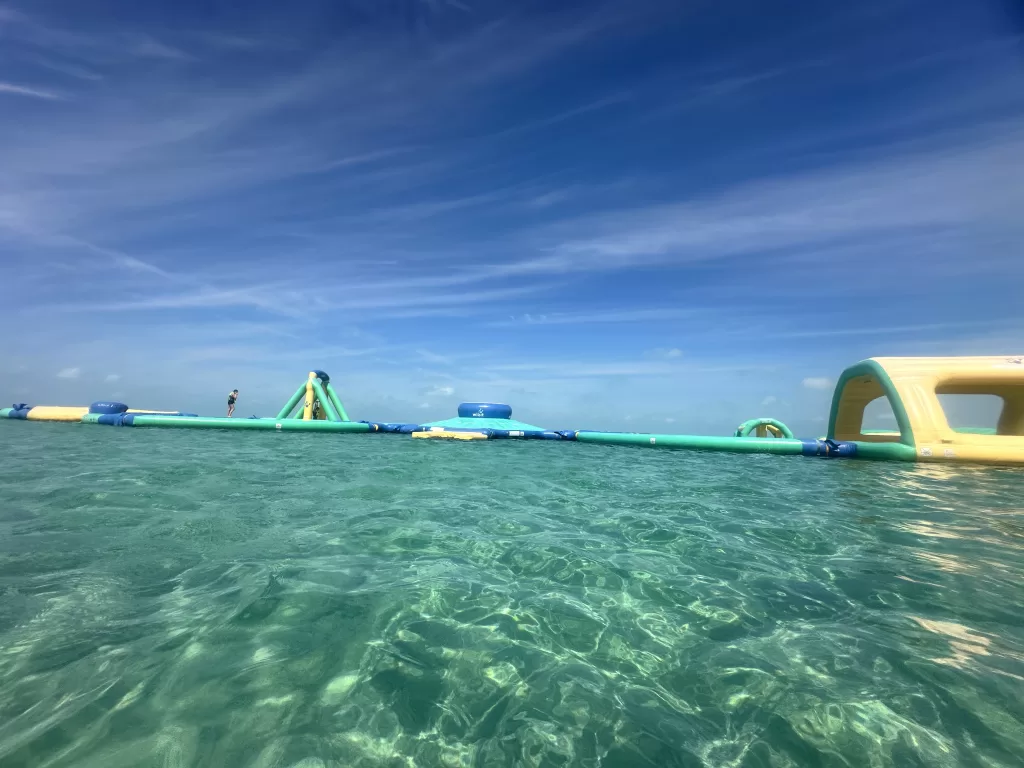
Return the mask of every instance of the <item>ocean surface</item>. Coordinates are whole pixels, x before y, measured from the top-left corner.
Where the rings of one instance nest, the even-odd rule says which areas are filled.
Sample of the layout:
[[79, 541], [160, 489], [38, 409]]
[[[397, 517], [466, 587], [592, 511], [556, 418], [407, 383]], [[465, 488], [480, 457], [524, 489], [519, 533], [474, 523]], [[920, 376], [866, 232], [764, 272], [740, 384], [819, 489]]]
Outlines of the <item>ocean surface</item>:
[[212, 766], [258, 768], [520, 766], [644, 767], [1017, 766], [1024, 764], [1024, 474], [1021, 470], [923, 466], [532, 442], [431, 443], [400, 436], [205, 432], [0, 422], [0, 765], [91, 768]]

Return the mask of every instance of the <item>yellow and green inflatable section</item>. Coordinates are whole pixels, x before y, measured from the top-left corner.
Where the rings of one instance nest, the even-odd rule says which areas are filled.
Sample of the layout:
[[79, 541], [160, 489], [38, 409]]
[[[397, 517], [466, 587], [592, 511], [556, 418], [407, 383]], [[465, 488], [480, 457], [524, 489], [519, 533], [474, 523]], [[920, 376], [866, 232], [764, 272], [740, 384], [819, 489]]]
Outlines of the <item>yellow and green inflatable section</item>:
[[[122, 403], [98, 402], [88, 406], [31, 406], [22, 402], [0, 410], [0, 420], [57, 421], [115, 426], [410, 434], [413, 438], [470, 441], [501, 439], [533, 439], [746, 453], [759, 453], [904, 461], [957, 462], [1024, 465], [1024, 356], [986, 357], [882, 357], [865, 360], [846, 369], [838, 379], [832, 401], [826, 437], [799, 440], [783, 423], [771, 418], [750, 419], [739, 426], [732, 436], [714, 436], [607, 432], [584, 430], [552, 430], [513, 420], [511, 406], [499, 403], [461, 403], [456, 418], [424, 423], [351, 421], [326, 371], [312, 371], [274, 418], [201, 417], [180, 412], [130, 409]], [[946, 395], [987, 395], [1002, 402], [996, 426], [989, 429], [951, 428], [939, 397]], [[895, 420], [895, 429], [884, 431], [864, 429], [865, 409], [882, 398], [888, 402]]]

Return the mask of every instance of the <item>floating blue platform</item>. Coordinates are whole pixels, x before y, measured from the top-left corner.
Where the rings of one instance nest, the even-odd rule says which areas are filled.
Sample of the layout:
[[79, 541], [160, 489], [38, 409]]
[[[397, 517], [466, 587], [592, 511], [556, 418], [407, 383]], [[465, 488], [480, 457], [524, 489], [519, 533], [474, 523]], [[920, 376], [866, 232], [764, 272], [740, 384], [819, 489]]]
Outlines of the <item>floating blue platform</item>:
[[570, 432], [562, 433], [511, 419], [512, 409], [508, 404], [486, 403], [463, 403], [459, 405], [458, 416], [443, 420], [418, 424], [402, 424], [367, 422], [371, 427], [371, 431], [413, 434], [419, 436], [442, 437], [460, 434], [472, 434], [495, 439], [509, 438], [532, 439], [574, 439], [574, 433]]

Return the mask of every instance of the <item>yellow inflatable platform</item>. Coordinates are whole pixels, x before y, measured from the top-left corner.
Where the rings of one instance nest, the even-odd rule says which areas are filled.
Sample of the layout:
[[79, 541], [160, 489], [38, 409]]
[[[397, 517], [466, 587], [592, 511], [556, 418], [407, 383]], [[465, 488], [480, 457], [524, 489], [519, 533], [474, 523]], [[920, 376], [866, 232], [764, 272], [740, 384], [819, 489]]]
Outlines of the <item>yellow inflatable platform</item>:
[[449, 431], [435, 427], [425, 431], [416, 431], [411, 433], [412, 438], [436, 439], [459, 440], [463, 441], [482, 440], [488, 439], [488, 435], [482, 432], [460, 431]]
[[89, 412], [89, 407], [85, 406], [81, 407], [71, 406], [36, 406], [29, 411], [25, 418], [32, 421], [81, 422], [82, 418]]
[[[844, 371], [836, 386], [830, 415], [828, 437], [836, 441], [854, 441], [861, 447], [860, 454], [876, 454], [879, 459], [892, 452], [891, 458], [913, 458], [920, 461], [1024, 464], [1024, 357], [925, 357], [883, 358], [865, 360]], [[992, 434], [950, 427], [939, 397], [943, 395], [990, 395], [1002, 400], [1001, 412]], [[891, 432], [868, 432], [863, 429], [865, 407], [882, 397], [888, 398], [898, 429]]]

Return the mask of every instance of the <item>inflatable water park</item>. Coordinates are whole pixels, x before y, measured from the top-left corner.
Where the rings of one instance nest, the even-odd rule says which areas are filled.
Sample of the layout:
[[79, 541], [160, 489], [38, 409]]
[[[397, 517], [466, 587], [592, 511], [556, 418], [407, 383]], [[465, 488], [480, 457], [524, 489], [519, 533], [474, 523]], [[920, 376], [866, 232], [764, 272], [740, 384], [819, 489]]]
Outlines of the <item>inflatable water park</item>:
[[[402, 434], [418, 439], [472, 441], [502, 439], [531, 439], [728, 452], [905, 461], [954, 462], [1024, 465], [1024, 357], [881, 357], [865, 360], [846, 369], [838, 379], [833, 396], [826, 437], [799, 439], [781, 422], [768, 417], [745, 420], [731, 436], [629, 433], [544, 428], [514, 420], [508, 404], [479, 402], [459, 404], [456, 417], [425, 423], [399, 423], [351, 420], [327, 372], [314, 369], [274, 418], [203, 417], [190, 413], [133, 409], [118, 402], [96, 402], [89, 406], [36, 406], [20, 403], [0, 410], [0, 419], [67, 422], [108, 426]], [[951, 428], [939, 399], [940, 395], [986, 395], [998, 397], [1003, 403], [995, 428]], [[887, 431], [863, 429], [865, 410], [872, 403], [883, 398], [889, 401], [897, 428]]]

